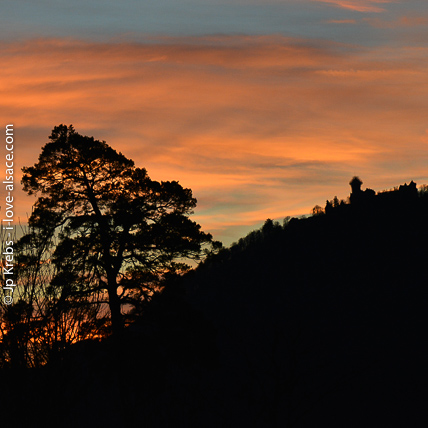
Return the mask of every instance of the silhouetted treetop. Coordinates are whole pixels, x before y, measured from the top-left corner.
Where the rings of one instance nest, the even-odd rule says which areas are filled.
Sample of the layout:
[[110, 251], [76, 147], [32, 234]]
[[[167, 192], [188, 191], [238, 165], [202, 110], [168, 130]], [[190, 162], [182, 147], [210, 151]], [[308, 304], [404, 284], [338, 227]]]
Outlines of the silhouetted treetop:
[[22, 182], [27, 193], [39, 195], [29, 222], [34, 234], [41, 234], [51, 238], [54, 251], [52, 259], [59, 271], [51, 283], [59, 289], [65, 286], [80, 295], [92, 296], [107, 291], [112, 323], [114, 331], [121, 331], [123, 324], [121, 310], [122, 303], [137, 305], [140, 300], [149, 298], [162, 276], [167, 274], [183, 272], [189, 269], [185, 259], [200, 259], [206, 251], [220, 245], [212, 241], [212, 236], [201, 231], [200, 226], [188, 218], [197, 204], [191, 190], [184, 188], [176, 181], [152, 181], [144, 168], [135, 167], [134, 162], [112, 148], [106, 142], [78, 134], [72, 126], [59, 125], [53, 129], [49, 142], [43, 147], [37, 163], [31, 167], [25, 167]]

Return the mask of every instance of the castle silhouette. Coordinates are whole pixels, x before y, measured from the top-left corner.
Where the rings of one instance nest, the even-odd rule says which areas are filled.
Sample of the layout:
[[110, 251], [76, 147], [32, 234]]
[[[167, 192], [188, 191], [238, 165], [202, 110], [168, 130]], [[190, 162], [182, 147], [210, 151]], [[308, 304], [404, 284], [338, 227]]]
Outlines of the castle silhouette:
[[389, 201], [394, 202], [417, 200], [418, 194], [416, 183], [412, 180], [408, 186], [406, 182], [397, 189], [375, 193], [374, 189], [367, 188], [363, 191], [361, 188], [362, 182], [358, 176], [354, 176], [350, 182], [351, 189], [350, 200], [351, 204], [358, 204], [370, 201], [375, 197], [380, 201], [384, 202]]
[[406, 183], [391, 190], [382, 191], [377, 193], [372, 188], [367, 188], [363, 191], [361, 187], [363, 183], [361, 179], [357, 176], [354, 176], [349, 183], [351, 187], [351, 191], [348, 202], [347, 204], [344, 200], [339, 201], [336, 196], [331, 202], [327, 200], [324, 212], [327, 214], [332, 213], [334, 209], [340, 208], [341, 210], [346, 209], [356, 209], [360, 210], [365, 208], [382, 209], [410, 206], [414, 205], [418, 199], [418, 192], [416, 184], [413, 180], [408, 184]]

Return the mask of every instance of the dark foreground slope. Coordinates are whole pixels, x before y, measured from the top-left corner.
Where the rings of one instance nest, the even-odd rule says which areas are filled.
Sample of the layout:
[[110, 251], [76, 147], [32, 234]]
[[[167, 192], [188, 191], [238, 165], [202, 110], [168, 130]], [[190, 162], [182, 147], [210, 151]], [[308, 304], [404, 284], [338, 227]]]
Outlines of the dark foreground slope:
[[241, 396], [241, 414], [248, 416], [248, 423], [261, 427], [265, 421], [272, 426], [317, 426], [322, 422], [331, 426], [421, 426], [428, 421], [426, 406], [428, 378], [426, 366], [428, 346], [426, 337], [428, 292], [427, 198], [413, 198], [391, 193], [331, 209], [325, 214], [302, 220], [292, 220], [283, 228], [267, 222], [262, 230], [251, 234], [235, 246], [199, 268], [193, 279], [192, 295], [196, 304], [216, 326], [219, 333], [219, 346], [230, 371], [229, 381], [235, 397]]
[[428, 378], [427, 366], [428, 242], [428, 198], [424, 195], [409, 197], [392, 194], [355, 198], [351, 205], [328, 206], [327, 213], [306, 219], [292, 219], [283, 227], [268, 220], [261, 230], [252, 233], [235, 245], [208, 260], [179, 283], [171, 283], [131, 328], [122, 342], [80, 343], [60, 365], [25, 374], [3, 372], [2, 383], [8, 386], [8, 426], [44, 426], [52, 420], [62, 427], [134, 426], [145, 427], [313, 427], [320, 426], [341, 427], [426, 426], [428, 419], [426, 410]]

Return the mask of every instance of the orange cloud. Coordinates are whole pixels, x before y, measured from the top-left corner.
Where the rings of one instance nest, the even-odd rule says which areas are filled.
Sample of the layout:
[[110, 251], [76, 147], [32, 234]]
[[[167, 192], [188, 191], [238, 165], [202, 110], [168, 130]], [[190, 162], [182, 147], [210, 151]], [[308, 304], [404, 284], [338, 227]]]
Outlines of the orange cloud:
[[361, 12], [382, 12], [386, 10], [378, 5], [382, 4], [386, 4], [396, 2], [393, 0], [311, 0], [314, 1], [332, 4], [332, 5], [346, 9]]
[[[229, 236], [237, 226], [262, 223], [266, 219], [309, 212], [312, 207], [336, 195], [342, 199], [348, 195], [348, 180], [357, 173], [372, 188], [387, 188], [405, 181], [427, 182], [426, 108], [428, 96], [427, 69], [427, 49], [393, 48], [360, 48], [325, 42], [321, 43], [275, 36], [254, 37], [232, 36], [163, 40], [142, 44], [131, 43], [101, 44], [69, 40], [37, 40], [2, 45], [0, 52], [2, 67], [0, 74], [0, 113], [6, 122], [14, 122], [16, 130], [16, 163], [17, 168], [34, 163], [53, 126], [63, 123], [73, 124], [78, 132], [104, 140], [147, 169], [152, 178], [160, 180], [173, 179], [192, 189], [199, 202], [195, 217], [207, 231], [216, 232], [216, 238], [230, 240]], [[34, 200], [16, 192], [17, 213], [24, 221]], [[0, 206], [4, 199], [0, 192]]]

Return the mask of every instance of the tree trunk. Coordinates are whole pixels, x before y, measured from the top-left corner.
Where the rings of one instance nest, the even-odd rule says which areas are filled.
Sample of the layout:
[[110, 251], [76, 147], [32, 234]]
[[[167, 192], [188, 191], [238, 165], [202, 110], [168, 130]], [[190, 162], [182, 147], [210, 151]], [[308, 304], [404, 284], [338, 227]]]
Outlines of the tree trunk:
[[112, 331], [113, 336], [118, 338], [122, 336], [124, 328], [123, 319], [121, 312], [121, 303], [118, 295], [117, 294], [117, 285], [115, 280], [114, 284], [110, 284], [109, 280], [108, 292], [109, 298], [109, 306], [111, 315]]

